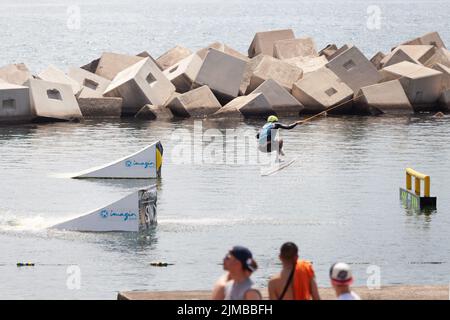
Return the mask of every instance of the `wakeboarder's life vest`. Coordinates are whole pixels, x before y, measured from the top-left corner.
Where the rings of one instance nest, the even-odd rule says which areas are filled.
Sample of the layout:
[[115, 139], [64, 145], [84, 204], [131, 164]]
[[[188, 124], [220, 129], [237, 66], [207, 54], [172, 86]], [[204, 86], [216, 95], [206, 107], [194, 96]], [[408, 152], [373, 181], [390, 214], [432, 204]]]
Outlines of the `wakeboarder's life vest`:
[[270, 123], [267, 123], [260, 129], [259, 134], [259, 139], [258, 141], [259, 145], [265, 145], [270, 141], [271, 143], [272, 137], [272, 128], [273, 130], [275, 126], [274, 123], [268, 122]]

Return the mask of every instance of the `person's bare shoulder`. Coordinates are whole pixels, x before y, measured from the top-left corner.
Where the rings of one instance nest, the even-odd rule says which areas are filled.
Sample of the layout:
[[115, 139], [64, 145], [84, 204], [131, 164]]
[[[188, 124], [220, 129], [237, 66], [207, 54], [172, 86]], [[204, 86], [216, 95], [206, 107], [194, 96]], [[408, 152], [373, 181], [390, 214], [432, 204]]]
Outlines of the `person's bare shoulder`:
[[281, 282], [281, 274], [277, 274], [273, 276], [272, 276], [268, 283], [269, 297], [272, 300], [276, 299], [277, 296], [280, 290]]
[[262, 300], [262, 296], [259, 290], [255, 289], [249, 289], [245, 294], [245, 300]]
[[276, 281], [274, 282], [279, 281], [281, 280], [281, 273], [279, 273], [274, 275], [270, 278], [269, 282], [272, 281]]

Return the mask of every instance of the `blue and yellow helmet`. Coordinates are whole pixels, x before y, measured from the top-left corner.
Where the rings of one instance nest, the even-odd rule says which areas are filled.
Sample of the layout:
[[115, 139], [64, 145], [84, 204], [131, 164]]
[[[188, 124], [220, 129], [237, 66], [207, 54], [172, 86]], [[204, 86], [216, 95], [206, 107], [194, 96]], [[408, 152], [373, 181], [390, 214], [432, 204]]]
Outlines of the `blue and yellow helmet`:
[[272, 115], [267, 118], [267, 122], [278, 122], [278, 120], [279, 120], [277, 116], [273, 115]]

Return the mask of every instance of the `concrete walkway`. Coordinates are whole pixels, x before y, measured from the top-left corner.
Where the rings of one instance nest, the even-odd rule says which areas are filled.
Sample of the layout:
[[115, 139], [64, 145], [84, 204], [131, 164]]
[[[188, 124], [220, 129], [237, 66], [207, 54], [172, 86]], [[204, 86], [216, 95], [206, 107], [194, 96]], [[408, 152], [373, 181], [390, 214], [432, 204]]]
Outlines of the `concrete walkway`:
[[[357, 293], [365, 300], [449, 300], [449, 286], [387, 286], [377, 290], [370, 290], [365, 287], [359, 287], [352, 289]], [[206, 300], [210, 299], [211, 293], [210, 291], [132, 291], [128, 292], [120, 292], [118, 295], [118, 300]], [[330, 288], [320, 288], [319, 292], [323, 300], [331, 300], [335, 298], [334, 291]], [[264, 299], [268, 299], [267, 289], [261, 289]]]

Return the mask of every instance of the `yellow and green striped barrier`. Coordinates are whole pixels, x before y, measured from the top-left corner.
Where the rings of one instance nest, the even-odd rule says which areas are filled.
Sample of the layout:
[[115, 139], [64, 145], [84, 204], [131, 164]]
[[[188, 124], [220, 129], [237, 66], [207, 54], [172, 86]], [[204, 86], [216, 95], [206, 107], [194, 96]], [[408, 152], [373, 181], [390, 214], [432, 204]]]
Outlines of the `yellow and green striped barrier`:
[[[431, 183], [429, 176], [416, 171], [410, 168], [406, 168], [406, 189], [400, 187], [400, 199], [404, 205], [408, 208], [415, 210], [432, 209], [436, 209], [437, 199], [436, 197], [430, 197]], [[424, 183], [424, 196], [421, 195], [421, 184], [422, 180]], [[414, 178], [414, 191], [413, 193], [412, 186], [412, 178]]]

